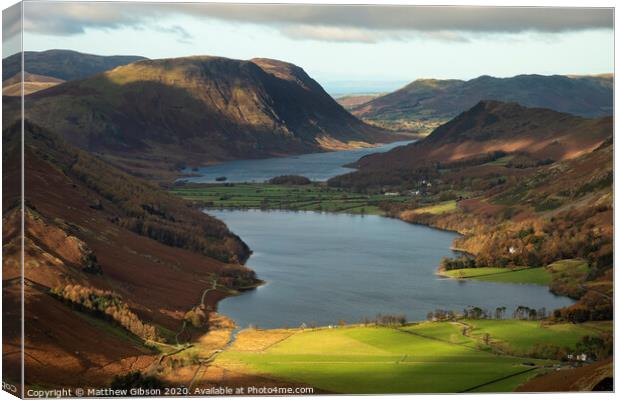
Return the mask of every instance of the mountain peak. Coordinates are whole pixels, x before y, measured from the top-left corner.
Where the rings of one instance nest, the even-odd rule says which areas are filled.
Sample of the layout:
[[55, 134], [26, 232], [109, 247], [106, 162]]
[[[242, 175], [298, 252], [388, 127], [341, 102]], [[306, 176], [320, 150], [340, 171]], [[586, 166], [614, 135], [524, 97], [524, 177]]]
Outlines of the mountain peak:
[[[64, 80], [82, 79], [122, 65], [145, 59], [144, 57], [136, 56], [102, 56], [77, 52], [72, 50], [55, 49], [40, 52], [32, 51], [28, 51], [24, 52], [24, 69], [29, 73], [51, 77]], [[21, 70], [21, 53], [17, 53], [2, 60], [3, 66], [3, 71], [2, 76], [4, 81], [13, 76]]]
[[[314, 152], [331, 148], [325, 143], [336, 143], [340, 146], [353, 146], [355, 142], [382, 143], [399, 138], [381, 129], [363, 123], [345, 110], [299, 67], [282, 61], [267, 59], [241, 60], [210, 56], [187, 57], [137, 61], [86, 79], [73, 81], [33, 94], [29, 105], [34, 121], [64, 135], [72, 144], [94, 151], [109, 152], [126, 157], [137, 151], [168, 162], [201, 163], [210, 161]], [[60, 100], [65, 104], [60, 110], [55, 106]], [[94, 115], [97, 120], [97, 124], [90, 123]], [[83, 125], [91, 128], [85, 133]]]
[[496, 151], [502, 151], [507, 153], [522, 152], [527, 153], [534, 159], [555, 161], [573, 158], [593, 150], [606, 140], [612, 130], [612, 121], [610, 117], [588, 119], [543, 108], [534, 108], [526, 107], [514, 102], [504, 102], [493, 100], [483, 100], [436, 129], [423, 140], [388, 152], [365, 157], [358, 162], [358, 167], [374, 169], [397, 168], [412, 168], [434, 162], [446, 163], [478, 156]]
[[467, 81], [449, 80], [419, 79], [394, 92], [374, 98], [367, 102], [351, 108], [354, 115], [373, 122], [380, 126], [408, 126], [422, 121], [432, 126], [449, 120], [462, 112], [470, 109], [483, 99], [493, 99], [506, 102], [516, 102], [527, 107], [541, 107], [586, 117], [597, 117], [613, 114], [613, 77], [604, 75], [576, 77], [557, 75], [548, 76], [532, 74], [501, 78], [484, 75]]

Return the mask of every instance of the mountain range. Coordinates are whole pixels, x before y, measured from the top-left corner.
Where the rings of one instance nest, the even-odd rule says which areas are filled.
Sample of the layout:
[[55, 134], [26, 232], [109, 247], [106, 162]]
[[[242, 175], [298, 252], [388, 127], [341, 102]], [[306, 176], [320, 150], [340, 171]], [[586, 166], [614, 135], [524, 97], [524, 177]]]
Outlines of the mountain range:
[[437, 128], [423, 140], [379, 154], [373, 154], [362, 158], [355, 165], [362, 169], [393, 169], [418, 167], [436, 162], [449, 163], [497, 151], [509, 153], [522, 152], [539, 161], [557, 161], [572, 158], [591, 151], [602, 143], [609, 135], [613, 126], [612, 117], [603, 117], [591, 119], [542, 108], [525, 107], [519, 104], [494, 101], [482, 101], [478, 104]]
[[[253, 271], [244, 265], [252, 250], [222, 222], [152, 183], [167, 169], [169, 183], [184, 167], [232, 159], [264, 157], [347, 148], [396, 140], [402, 136], [359, 120], [329, 96], [302, 68], [282, 61], [267, 59], [238, 60], [205, 56], [150, 60], [139, 57], [103, 57], [58, 50], [26, 54], [26, 84], [24, 133], [19, 119], [19, 58], [5, 58], [3, 141], [3, 346], [3, 362], [9, 371], [21, 371], [21, 295], [25, 300], [25, 348], [28, 380], [44, 387], [90, 384], [108, 387], [112, 378], [136, 370], [158, 370], [164, 357], [152, 347], [163, 346], [172, 351], [226, 319], [214, 312], [220, 299], [261, 283]], [[328, 185], [370, 192], [407, 191], [406, 201], [388, 214], [409, 221], [461, 232], [458, 244], [481, 265], [541, 265], [564, 258], [584, 258], [591, 262], [592, 273], [575, 287], [554, 286], [558, 293], [574, 295], [597, 319], [609, 318], [612, 309], [605, 297], [613, 293], [611, 265], [613, 261], [612, 187], [613, 123], [611, 112], [613, 77], [523, 76], [504, 79], [483, 77], [470, 81], [419, 80], [398, 91], [358, 104], [348, 99], [353, 112], [373, 124], [391, 127], [423, 121], [438, 125], [425, 139], [384, 153], [366, 156], [354, 164], [360, 171], [330, 179]], [[439, 202], [453, 205], [449, 212], [433, 214], [419, 211]], [[25, 287], [21, 287], [21, 217], [24, 223]], [[22, 204], [22, 178], [26, 192]]]
[[540, 107], [587, 117], [611, 115], [613, 111], [613, 74], [591, 76], [531, 75], [520, 75], [508, 78], [500, 78], [484, 76], [469, 80], [455, 80], [419, 79], [396, 91], [370, 100], [361, 104], [352, 104], [348, 108], [353, 114], [368, 122], [381, 126], [397, 129], [420, 131], [431, 129], [469, 109], [482, 100], [495, 100], [507, 102], [516, 102], [527, 107]]
[[181, 163], [198, 164], [231, 159], [263, 157], [356, 147], [397, 140], [399, 136], [364, 123], [346, 111], [300, 68], [295, 65], [275, 60], [257, 59], [246, 61], [218, 57], [199, 56], [170, 59], [137, 61], [84, 79], [70, 81], [27, 96], [25, 104], [29, 120], [58, 133], [71, 143], [81, 148], [125, 160], [123, 167], [137, 171], [139, 160], [164, 163], [168, 166]]
[[[145, 57], [137, 56], [102, 56], [82, 53], [70, 50], [54, 49], [40, 52], [34, 51], [27, 51], [23, 52], [24, 62], [24, 71], [33, 74], [41, 75], [59, 79], [64, 81], [84, 78], [116, 67], [122, 65], [145, 59]], [[2, 64], [3, 67], [2, 78], [3, 82], [21, 72], [22, 66], [22, 52], [11, 55], [3, 59]]]

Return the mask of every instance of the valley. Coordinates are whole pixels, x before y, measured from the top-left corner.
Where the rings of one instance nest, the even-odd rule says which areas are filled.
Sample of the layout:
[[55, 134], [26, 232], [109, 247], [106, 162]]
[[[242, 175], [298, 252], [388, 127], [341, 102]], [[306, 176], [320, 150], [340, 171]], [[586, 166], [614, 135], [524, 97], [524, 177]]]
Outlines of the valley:
[[[57, 50], [27, 53], [23, 155], [21, 146], [19, 59], [5, 59], [3, 142], [3, 283], [5, 364], [14, 373], [5, 380], [19, 382], [22, 292], [26, 314], [24, 343], [27, 387], [181, 387], [183, 396], [219, 386], [303, 389], [319, 394], [502, 392], [543, 387], [568, 373], [585, 376], [570, 390], [591, 390], [610, 374], [613, 344], [613, 121], [609, 114], [610, 76], [521, 76], [500, 79], [485, 76], [471, 80], [420, 80], [389, 94], [334, 100], [298, 65], [263, 57], [244, 60], [207, 56], [152, 59], [135, 56], [97, 56]], [[24, 218], [25, 276], [20, 281], [20, 218]], [[22, 204], [20, 188], [22, 160], [26, 192]], [[69, 69], [61, 60], [73, 60]]]
[[[468, 152], [455, 152], [449, 148], [455, 140], [458, 146], [463, 139], [454, 139], [462, 128], [467, 132], [485, 132], [471, 126], [466, 113], [420, 142], [400, 147], [382, 154], [363, 157], [357, 164], [361, 171], [331, 178], [325, 183], [309, 181], [301, 185], [262, 183], [241, 183], [177, 186], [173, 192], [214, 212], [251, 241], [253, 248], [262, 249], [256, 240], [264, 235], [264, 230], [254, 231], [256, 226], [264, 227], [282, 212], [269, 210], [291, 210], [302, 219], [319, 210], [322, 218], [340, 218], [328, 215], [332, 212], [350, 214], [377, 214], [395, 217], [408, 221], [457, 231], [463, 235], [455, 240], [454, 248], [465, 251], [464, 255], [451, 256], [440, 262], [439, 274], [452, 278], [446, 281], [466, 285], [496, 284], [502, 293], [502, 300], [519, 298], [517, 292], [508, 295], [506, 291], [512, 284], [521, 295], [532, 287], [571, 297], [578, 301], [573, 305], [551, 312], [544, 323], [534, 322], [541, 309], [551, 310], [546, 306], [529, 308], [523, 304], [508, 307], [514, 318], [505, 320], [501, 315], [506, 309], [499, 308], [499, 321], [487, 316], [475, 323], [479, 341], [492, 344], [486, 350], [502, 354], [512, 346], [510, 354], [531, 355], [539, 359], [553, 359], [583, 337], [585, 329], [596, 327], [590, 334], [602, 338], [607, 337], [609, 331], [604, 322], [584, 322], [588, 320], [605, 320], [609, 318], [608, 310], [611, 290], [605, 243], [608, 238], [606, 224], [611, 219], [595, 216], [608, 210], [603, 204], [608, 200], [607, 171], [611, 166], [609, 155], [608, 124], [606, 120], [573, 120], [572, 130], [550, 123], [550, 119], [564, 120], [570, 117], [537, 109], [534, 115], [526, 118], [531, 121], [544, 116], [549, 137], [559, 137], [553, 130], [560, 132], [561, 145], [548, 151], [543, 145], [526, 150], [510, 146], [505, 140], [499, 147], [485, 134], [464, 140], [480, 144], [480, 149], [470, 146]], [[373, 376], [382, 376], [379, 365], [387, 364], [386, 383], [373, 381], [359, 392], [386, 391], [396, 383], [389, 379], [400, 376], [388, 359], [362, 362], [356, 352], [355, 362], [347, 361], [352, 355], [335, 356], [342, 350], [319, 351], [312, 356], [305, 352], [297, 357], [286, 351], [283, 343], [281, 354], [279, 341], [273, 350], [257, 355], [244, 350], [235, 354], [234, 347], [216, 361], [229, 368], [245, 368], [249, 371], [305, 382], [314, 382], [318, 388], [340, 392], [352, 392], [363, 383], [358, 380], [351, 381], [348, 387], [346, 378], [333, 379], [333, 375], [359, 376], [361, 365], [366, 365]], [[584, 198], [579, 203], [585, 218], [598, 218], [586, 225], [599, 232], [594, 253], [582, 253], [579, 242], [565, 245], [562, 251], [565, 258], [552, 263], [545, 262], [545, 257], [558, 257], [549, 253], [551, 249], [535, 242], [535, 236], [541, 223], [547, 219], [563, 218], [564, 205], [574, 204], [574, 198]], [[280, 301], [274, 299], [261, 308], [262, 299], [273, 287], [269, 284], [253, 293], [227, 299], [221, 303], [220, 310], [253, 329], [243, 330], [240, 337], [246, 334], [255, 337], [291, 331], [272, 330], [287, 323], [266, 326], [258, 321], [260, 309], [277, 310]], [[522, 362], [535, 368], [515, 372], [460, 390], [467, 391], [494, 391], [515, 390], [533, 377], [539, 375], [551, 377], [564, 372], [550, 373], [535, 360]], [[492, 242], [487, 244], [485, 225], [492, 229], [505, 229], [508, 257], [498, 258], [502, 245]], [[445, 313], [442, 309], [454, 309], [435, 305], [438, 311], [429, 314], [433, 320], [447, 318], [447, 322], [438, 323], [431, 331], [443, 331], [463, 320]], [[270, 271], [274, 264], [268, 253], [259, 250], [259, 258], [250, 263], [259, 271]], [[343, 328], [347, 338], [350, 329], [360, 329], [359, 335], [363, 336], [365, 329], [378, 329], [338, 325], [327, 321], [317, 326], [328, 324], [335, 332]], [[433, 392], [439, 389], [426, 389], [417, 382], [411, 382], [410, 389], [400, 387], [394, 391]], [[442, 134], [446, 139], [446, 150], [459, 155], [434, 165], [434, 158], [446, 160], [445, 153], [440, 150], [444, 140]], [[600, 135], [596, 134], [585, 139], [583, 135], [589, 128], [580, 128], [580, 123], [584, 126], [601, 126]], [[488, 122], [501, 117], [479, 116], [475, 107], [471, 111], [476, 120]], [[562, 182], [572, 180], [573, 191], [556, 193], [554, 188], [566, 187]], [[266, 237], [266, 241], [289, 247], [284, 238]], [[268, 214], [269, 222], [253, 222], [254, 215]], [[372, 326], [380, 325], [380, 316], [364, 319]], [[610, 364], [599, 364], [597, 373], [608, 373]], [[541, 337], [546, 337], [555, 344], [547, 348], [541, 344]], [[269, 272], [266, 281], [278, 286], [278, 279]], [[424, 319], [414, 310], [408, 309], [407, 316], [413, 315], [413, 320]], [[589, 199], [596, 199], [596, 210], [588, 211]], [[497, 134], [515, 132], [509, 126], [503, 126]], [[564, 341], [557, 336], [557, 332], [564, 332], [572, 338]], [[476, 311], [488, 316], [486, 308], [494, 308], [483, 305]], [[571, 149], [572, 143], [579, 143], [580, 152], [574, 153]], [[395, 361], [393, 365], [407, 364], [406, 357]], [[591, 140], [589, 151], [584, 148], [584, 140]], [[455, 290], [441, 290], [443, 301], [447, 300], [444, 294]], [[307, 336], [311, 338], [315, 331], [312, 324]], [[477, 292], [492, 293], [490, 286]], [[493, 260], [486, 259], [486, 251], [495, 256]], [[433, 286], [428, 282], [422, 281], [424, 289]], [[250, 209], [250, 211], [226, 211], [226, 209]], [[546, 189], [542, 200], [537, 190]], [[294, 347], [310, 348], [309, 342]], [[532, 342], [523, 341], [525, 337], [537, 338]], [[522, 112], [528, 109], [513, 109], [510, 113]], [[334, 332], [334, 339], [340, 344], [341, 338]], [[297, 217], [286, 217], [288, 225]], [[438, 366], [441, 373], [458, 374], [442, 369]], [[330, 329], [317, 330], [331, 335]], [[539, 332], [533, 330], [526, 333], [524, 329], [543, 329]], [[284, 308], [276, 315], [287, 315]], [[557, 163], [544, 157], [561, 159]], [[467, 295], [457, 290], [460, 299]], [[468, 360], [468, 368], [477, 368]], [[395, 312], [394, 319], [405, 312]], [[448, 342], [456, 340], [453, 332]], [[547, 200], [551, 190], [553, 201]], [[548, 329], [556, 332], [552, 334], [544, 333]], [[290, 273], [289, 262], [284, 270]], [[346, 349], [355, 348], [351, 342]], [[561, 235], [565, 227], [556, 231]], [[281, 177], [283, 182], [292, 178]], [[372, 216], [355, 218], [381, 218]], [[534, 292], [525, 296], [531, 299]], [[383, 247], [370, 244], [375, 249]], [[598, 359], [603, 359], [604, 349]], [[295, 305], [294, 310], [304, 309]], [[400, 252], [406, 246], [398, 246]], [[531, 347], [535, 341], [537, 350]], [[288, 361], [282, 361], [285, 353]], [[499, 130], [491, 125], [490, 130]], [[307, 227], [299, 231], [308, 232]], [[413, 255], [407, 259], [418, 259]], [[331, 303], [335, 297], [329, 296]]]
[[[322, 87], [299, 67], [283, 61], [267, 59], [238, 60], [211, 56], [197, 56], [155, 60], [139, 60], [78, 79], [65, 82], [27, 96], [28, 119], [57, 133], [74, 146], [96, 153], [119, 168], [150, 180], [165, 180], [170, 178], [170, 172], [193, 166], [238, 159], [252, 159], [366, 147], [409, 139], [409, 137], [366, 124], [351, 115], [324, 91]], [[17, 111], [19, 98], [6, 98], [4, 103], [9, 115]]]
[[198, 166], [184, 169], [183, 173], [188, 176], [181, 177], [176, 182], [201, 183], [245, 183], [252, 182], [256, 183], [265, 182], [275, 177], [289, 175], [305, 177], [313, 181], [325, 181], [335, 176], [356, 170], [347, 165], [353, 163], [365, 155], [383, 153], [396, 147], [411, 143], [412, 139], [385, 144], [369, 145], [351, 149], [340, 149], [336, 151], [319, 152], [290, 156], [284, 156], [256, 159], [235, 160], [218, 163], [202, 167]]
[[[217, 359], [216, 366], [230, 369], [242, 368], [247, 371], [308, 383], [317, 388], [338, 393], [376, 393], [499, 392], [512, 391], [536, 374], [554, 369], [556, 362], [536, 357], [535, 347], [562, 343], [570, 348], [577, 344], [581, 335], [598, 333], [600, 329], [609, 329], [609, 325], [594, 325], [576, 330], [566, 325], [545, 325], [538, 322], [522, 321], [492, 321], [462, 320], [455, 322], [425, 322], [403, 326], [363, 325], [315, 329], [266, 331], [248, 330], [241, 332], [232, 348]], [[484, 338], [487, 333], [491, 337], [487, 342]], [[441, 380], [435, 380], [435, 376], [443, 376]], [[462, 335], [465, 327], [467, 334]]]
[[247, 209], [338, 212], [365, 214], [383, 214], [379, 204], [384, 201], [395, 202], [403, 202], [408, 200], [409, 196], [392, 196], [388, 198], [384, 195], [367, 195], [330, 188], [325, 185], [315, 184], [300, 186], [290, 186], [263, 184], [190, 185], [175, 186], [170, 192], [183, 198], [200, 204], [209, 209]]

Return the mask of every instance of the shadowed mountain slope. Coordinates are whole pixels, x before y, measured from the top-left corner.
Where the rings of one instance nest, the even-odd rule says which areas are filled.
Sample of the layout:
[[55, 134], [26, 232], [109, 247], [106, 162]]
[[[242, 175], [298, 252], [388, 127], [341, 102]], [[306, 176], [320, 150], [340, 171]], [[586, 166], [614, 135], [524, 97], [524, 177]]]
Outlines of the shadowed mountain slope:
[[[180, 340], [204, 333], [210, 321], [209, 316], [218, 301], [232, 290], [258, 283], [254, 272], [242, 265], [250, 253], [249, 248], [220, 221], [203, 213], [185, 201], [161, 191], [150, 184], [120, 171], [94, 156], [67, 144], [54, 133], [25, 121], [25, 211], [25, 263], [26, 353], [27, 383], [78, 385], [85, 375], [106, 386], [114, 375], [129, 372], [134, 367], [145, 368], [158, 361], [155, 352], [143, 344], [146, 339], [175, 344], [175, 333], [180, 329], [188, 311], [197, 306], [203, 295], [205, 321], [186, 331]], [[3, 202], [3, 300], [7, 306], [7, 313], [18, 312], [20, 296], [20, 199], [19, 195], [20, 169], [20, 125], [16, 124], [3, 131], [3, 164], [5, 172]], [[2, 343], [9, 349], [18, 349], [20, 344], [19, 318], [9, 316]], [[18, 371], [19, 358], [4, 358], [8, 369]], [[204, 295], [205, 289], [214, 287], [217, 282], [217, 288]]]
[[447, 163], [497, 151], [510, 152], [525, 152], [535, 159], [555, 161], [577, 157], [598, 147], [608, 136], [613, 122], [611, 117], [589, 119], [540, 108], [528, 108], [515, 103], [506, 103], [495, 101], [481, 101], [474, 107], [434, 130], [429, 136], [422, 140], [406, 146], [396, 148], [386, 153], [367, 156], [357, 161], [357, 166], [363, 169], [391, 169], [415, 167], [434, 162]]
[[[28, 51], [24, 52], [24, 70], [29, 73], [48, 76], [64, 80], [70, 80], [79, 79], [94, 75], [113, 68], [140, 60], [146, 59], [140, 56], [102, 56], [82, 53], [70, 50], [62, 50], [54, 49], [40, 52], [34, 51]], [[3, 59], [3, 81], [10, 78], [21, 71], [21, 57], [22, 53], [17, 53]]]
[[124, 157], [194, 163], [241, 158], [252, 158], [312, 152], [335, 148], [396, 140], [397, 136], [365, 124], [347, 112], [298, 66], [274, 60], [258, 59], [247, 61], [201, 56], [183, 58], [141, 61], [114, 69], [87, 79], [69, 82], [27, 97], [26, 104], [28, 118], [40, 125], [61, 133], [69, 142], [90, 151], [116, 154]]

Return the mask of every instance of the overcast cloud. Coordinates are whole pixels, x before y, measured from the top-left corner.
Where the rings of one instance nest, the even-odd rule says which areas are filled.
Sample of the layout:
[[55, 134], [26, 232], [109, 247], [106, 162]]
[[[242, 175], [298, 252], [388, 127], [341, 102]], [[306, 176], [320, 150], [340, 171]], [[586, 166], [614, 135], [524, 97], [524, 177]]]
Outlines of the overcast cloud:
[[[179, 41], [191, 41], [191, 33], [176, 25], [165, 26], [165, 21], [177, 13], [197, 18], [256, 24], [272, 27], [291, 39], [345, 42], [376, 42], [384, 40], [396, 40], [418, 36], [422, 38], [452, 41], [465, 41], [469, 38], [487, 34], [528, 32], [551, 33], [597, 29], [613, 29], [613, 13], [611, 9], [556, 8], [443, 7], [367, 6], [287, 5], [176, 4], [136, 3], [80, 3], [30, 2], [25, 4], [24, 29], [28, 32], [51, 35], [79, 35], [90, 29], [108, 30], [128, 27], [140, 29], [148, 27], [176, 35]], [[13, 35], [20, 30], [15, 14], [12, 24], [5, 15], [4, 35]]]

